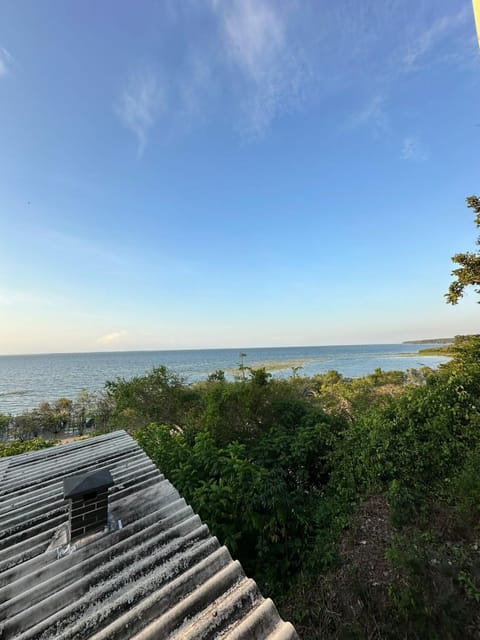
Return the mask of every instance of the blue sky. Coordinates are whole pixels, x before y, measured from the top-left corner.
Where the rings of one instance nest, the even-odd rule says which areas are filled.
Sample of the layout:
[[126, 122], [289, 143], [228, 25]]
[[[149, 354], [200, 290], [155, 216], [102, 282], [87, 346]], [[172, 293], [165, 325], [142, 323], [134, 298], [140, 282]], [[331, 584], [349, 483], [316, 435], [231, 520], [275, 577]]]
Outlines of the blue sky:
[[464, 198], [480, 191], [478, 150], [480, 141], [480, 60], [470, 0], [336, 0], [186, 0], [125, 2], [121, 1], [2, 0], [0, 14], [0, 353], [375, 343], [477, 332], [480, 309], [473, 293], [453, 308], [442, 299], [450, 281], [450, 255], [474, 247], [475, 229]]

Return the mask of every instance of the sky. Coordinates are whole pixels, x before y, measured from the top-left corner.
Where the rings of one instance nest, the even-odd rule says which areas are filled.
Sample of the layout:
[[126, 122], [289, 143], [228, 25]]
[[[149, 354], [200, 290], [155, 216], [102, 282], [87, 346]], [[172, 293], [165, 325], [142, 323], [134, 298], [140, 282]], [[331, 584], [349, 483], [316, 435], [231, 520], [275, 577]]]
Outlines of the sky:
[[476, 229], [464, 198], [480, 191], [480, 57], [470, 0], [139, 0], [133, 3], [122, 0], [2, 0], [0, 7], [0, 354], [118, 350], [381, 343], [479, 332], [480, 307], [473, 292], [452, 308], [443, 299], [451, 279], [451, 255], [475, 248]]

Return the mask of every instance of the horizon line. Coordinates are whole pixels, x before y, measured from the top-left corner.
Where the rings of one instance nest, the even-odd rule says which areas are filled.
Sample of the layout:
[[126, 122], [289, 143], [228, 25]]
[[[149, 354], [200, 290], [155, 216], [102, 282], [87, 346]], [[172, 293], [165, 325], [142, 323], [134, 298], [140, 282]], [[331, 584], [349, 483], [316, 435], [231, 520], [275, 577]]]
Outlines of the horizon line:
[[63, 351], [26, 353], [0, 353], [0, 357], [35, 356], [68, 355], [90, 355], [114, 353], [143, 353], [166, 352], [189, 351], [244, 351], [250, 349], [283, 349], [306, 348], [329, 347], [336, 347], [373, 346], [400, 345], [409, 343], [422, 341], [424, 343], [431, 340], [432, 344], [438, 340], [453, 340], [453, 338], [417, 338], [395, 342], [374, 342], [322, 344], [265, 346], [233, 347], [206, 347], [202, 348], [198, 347], [188, 348], [190, 347], [168, 348], [146, 349], [102, 350], [98, 351]]

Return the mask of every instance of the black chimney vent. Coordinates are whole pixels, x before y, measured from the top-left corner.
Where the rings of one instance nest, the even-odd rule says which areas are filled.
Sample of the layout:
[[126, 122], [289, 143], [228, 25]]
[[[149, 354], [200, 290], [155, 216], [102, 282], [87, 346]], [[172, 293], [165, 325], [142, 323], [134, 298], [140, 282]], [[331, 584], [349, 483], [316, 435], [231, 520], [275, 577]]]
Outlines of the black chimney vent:
[[71, 541], [78, 539], [88, 534], [103, 530], [108, 520], [108, 488], [113, 486], [114, 482], [109, 469], [104, 469], [98, 471], [70, 476], [64, 479], [64, 499], [71, 499], [70, 510], [70, 537]]

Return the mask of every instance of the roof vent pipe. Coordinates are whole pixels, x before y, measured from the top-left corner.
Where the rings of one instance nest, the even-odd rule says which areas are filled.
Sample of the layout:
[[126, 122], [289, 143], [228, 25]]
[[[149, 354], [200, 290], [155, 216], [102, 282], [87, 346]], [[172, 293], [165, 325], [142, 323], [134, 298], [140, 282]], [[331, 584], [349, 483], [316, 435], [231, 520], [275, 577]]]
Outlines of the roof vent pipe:
[[108, 490], [114, 483], [111, 473], [107, 468], [98, 471], [70, 476], [64, 479], [63, 483], [64, 491], [64, 498], [70, 500], [69, 528], [71, 542], [91, 533], [103, 530], [108, 524]]

